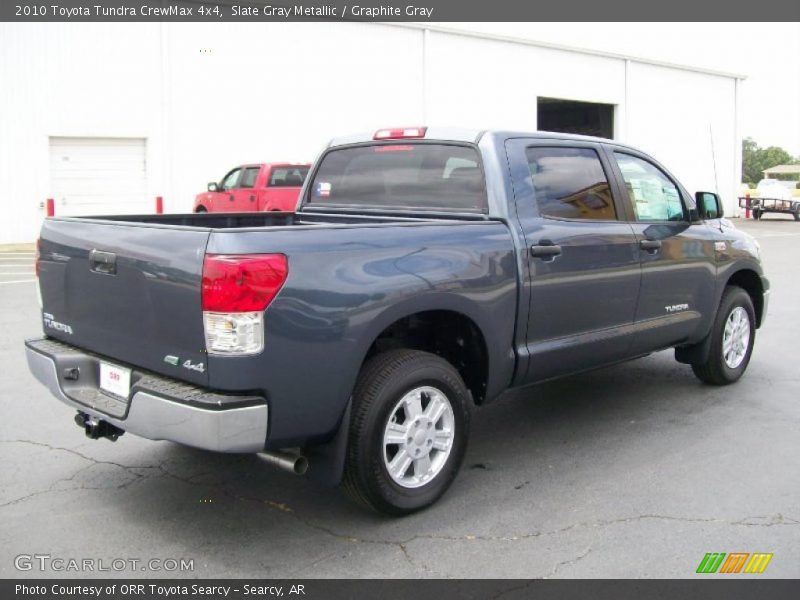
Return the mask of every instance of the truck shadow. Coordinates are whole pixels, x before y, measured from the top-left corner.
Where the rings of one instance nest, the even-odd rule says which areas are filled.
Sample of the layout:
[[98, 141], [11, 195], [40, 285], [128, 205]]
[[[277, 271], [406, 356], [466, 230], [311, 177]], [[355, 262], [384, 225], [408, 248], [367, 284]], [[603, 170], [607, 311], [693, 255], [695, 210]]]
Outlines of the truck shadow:
[[[339, 491], [272, 468], [253, 455], [220, 455], [165, 443], [152, 452], [160, 458], [159, 477], [149, 477], [127, 490], [150, 509], [140, 514], [142, 527], [152, 527], [154, 535], [159, 536], [155, 523], [168, 515], [185, 523], [183, 543], [205, 545], [214, 533], [244, 536], [236, 539], [244, 545], [250, 536], [275, 535], [280, 539], [299, 528], [342, 540], [374, 537], [384, 531], [412, 533], [423, 524], [436, 522], [439, 529], [457, 525], [460, 516], [448, 517], [451, 507], [471, 503], [473, 517], [479, 519], [482, 513], [497, 508], [486, 502], [486, 495], [501, 498], [512, 492], [535, 503], [540, 480], [555, 488], [576, 474], [576, 465], [593, 461], [607, 451], [618, 455], [634, 451], [656, 432], [689, 426], [697, 414], [726, 400], [720, 389], [701, 386], [686, 367], [674, 362], [670, 353], [662, 353], [635, 362], [514, 391], [473, 413], [470, 445], [459, 477], [444, 498], [434, 507], [405, 519], [388, 519], [360, 508]], [[155, 505], [148, 497], [164, 499]]]

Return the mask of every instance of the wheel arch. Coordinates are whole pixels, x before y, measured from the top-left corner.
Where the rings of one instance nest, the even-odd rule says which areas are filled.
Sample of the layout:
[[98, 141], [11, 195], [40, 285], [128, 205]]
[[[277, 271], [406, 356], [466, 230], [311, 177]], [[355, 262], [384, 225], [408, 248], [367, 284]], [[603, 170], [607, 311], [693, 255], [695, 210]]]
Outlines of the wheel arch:
[[[733, 286], [739, 287], [747, 293], [753, 304], [756, 320], [756, 328], [760, 327], [762, 321], [764, 308], [764, 288], [761, 276], [753, 269], [746, 266], [732, 273], [725, 281], [725, 285], [719, 289], [718, 308], [726, 288]], [[690, 364], [707, 361], [710, 352], [712, 329], [700, 342], [689, 345], [675, 347], [675, 357], [677, 361], [686, 364]]]
[[474, 320], [462, 312], [451, 309], [431, 309], [412, 312], [394, 320], [375, 335], [364, 356], [362, 365], [371, 358], [385, 351], [395, 349], [406, 349], [426, 351], [440, 356], [446, 360], [458, 371], [471, 393], [474, 404], [482, 404], [486, 397], [490, 367], [490, 361], [485, 337], [482, 330]]
[[[482, 309], [478, 304], [462, 294], [448, 292], [432, 291], [393, 303], [370, 319], [369, 325], [359, 332], [357, 344], [353, 353], [354, 357], [345, 379], [352, 384], [348, 389], [353, 390], [362, 366], [383, 347], [431, 350], [427, 344], [419, 344], [423, 337], [401, 335], [408, 331], [407, 322], [417, 319], [417, 325], [438, 322], [458, 325], [457, 332], [463, 332], [471, 328], [473, 349], [479, 338], [485, 351], [480, 356], [480, 376], [467, 374], [465, 381], [475, 403], [482, 404], [494, 398], [509, 385], [513, 377], [516, 361], [512, 345], [515, 318], [507, 315], [498, 315]], [[340, 423], [332, 439], [325, 443], [303, 449], [311, 464], [308, 476], [323, 483], [336, 485], [341, 481], [344, 465], [352, 404], [352, 396], [344, 404]], [[464, 368], [452, 363], [454, 356], [447, 351], [445, 357], [464, 376]], [[379, 341], [398, 336], [394, 334], [400, 334], [398, 339], [386, 345]], [[464, 348], [469, 348], [468, 340], [464, 339]]]
[[761, 276], [755, 270], [748, 268], [742, 268], [731, 274], [727, 280], [725, 287], [732, 286], [737, 286], [745, 290], [750, 297], [754, 307], [756, 319], [756, 328], [760, 327], [762, 322], [764, 307], [764, 288]]

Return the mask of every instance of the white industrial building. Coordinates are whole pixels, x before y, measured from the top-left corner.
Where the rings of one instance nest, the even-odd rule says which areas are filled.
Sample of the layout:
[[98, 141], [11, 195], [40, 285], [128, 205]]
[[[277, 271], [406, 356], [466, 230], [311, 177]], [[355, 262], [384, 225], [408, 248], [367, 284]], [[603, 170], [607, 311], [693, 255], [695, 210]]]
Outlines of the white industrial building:
[[190, 211], [194, 195], [237, 163], [276, 160], [313, 160], [322, 145], [334, 135], [389, 126], [427, 124], [528, 130], [545, 129], [597, 133], [643, 148], [669, 167], [690, 190], [718, 190], [732, 213], [741, 170], [741, 134], [738, 126], [740, 75], [494, 35], [429, 26], [343, 23], [187, 24], [5, 24], [0, 30], [0, 244], [34, 241], [44, 213], [44, 199], [54, 197], [56, 215], [154, 212], [156, 195], [163, 195], [166, 212]]

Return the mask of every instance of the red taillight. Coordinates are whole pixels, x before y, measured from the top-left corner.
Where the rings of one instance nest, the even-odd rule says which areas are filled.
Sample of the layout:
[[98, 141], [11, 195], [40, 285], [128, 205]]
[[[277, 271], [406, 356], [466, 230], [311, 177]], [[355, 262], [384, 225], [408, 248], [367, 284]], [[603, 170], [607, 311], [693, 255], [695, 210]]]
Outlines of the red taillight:
[[202, 310], [225, 313], [263, 311], [278, 293], [287, 278], [288, 268], [286, 256], [279, 254], [263, 254], [259, 255], [206, 255], [203, 266], [202, 283]]
[[34, 262], [35, 270], [35, 274], [38, 279], [40, 272], [40, 261], [41, 251], [40, 253], [41, 240], [37, 239], [36, 243], [35, 252], [35, 264]]
[[374, 135], [373, 139], [376, 140], [401, 139], [414, 138], [424, 138], [428, 127], [406, 127], [404, 128], [391, 128], [378, 130]]

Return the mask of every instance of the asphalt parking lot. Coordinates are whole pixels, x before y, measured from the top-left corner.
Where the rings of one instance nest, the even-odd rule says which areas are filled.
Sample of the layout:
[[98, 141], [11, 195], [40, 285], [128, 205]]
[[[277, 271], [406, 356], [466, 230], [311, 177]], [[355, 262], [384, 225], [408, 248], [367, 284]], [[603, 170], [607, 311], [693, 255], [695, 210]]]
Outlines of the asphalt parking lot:
[[0, 577], [83, 576], [75, 572], [17, 571], [14, 558], [22, 553], [67, 558], [195, 559], [193, 572], [123, 570], [102, 576], [297, 577], [691, 577], [706, 552], [774, 552], [774, 557], [762, 577], [800, 577], [800, 374], [795, 347], [800, 336], [800, 223], [770, 217], [760, 222], [735, 222], [759, 238], [773, 290], [765, 327], [758, 332], [754, 356], [744, 380], [725, 389], [704, 386], [667, 351], [612, 368], [519, 391], [476, 413], [467, 458], [458, 480], [439, 504], [420, 514], [395, 521], [362, 511], [339, 492], [267, 467], [251, 456], [225, 456], [126, 435], [115, 443], [88, 440], [72, 421], [73, 412], [53, 399], [27, 372], [22, 341], [41, 332], [30, 254], [0, 254], [0, 365]]

